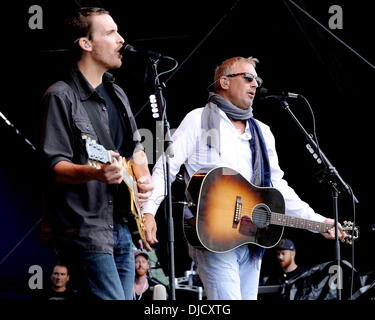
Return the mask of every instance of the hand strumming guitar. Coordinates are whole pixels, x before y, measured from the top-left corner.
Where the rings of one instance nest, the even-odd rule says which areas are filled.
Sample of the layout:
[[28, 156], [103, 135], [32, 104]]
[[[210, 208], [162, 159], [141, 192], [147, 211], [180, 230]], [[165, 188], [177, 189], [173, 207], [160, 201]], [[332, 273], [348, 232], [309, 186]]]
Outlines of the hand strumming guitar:
[[[153, 214], [144, 214], [145, 222], [145, 231], [146, 241], [143, 240], [143, 247], [148, 251], [152, 251], [151, 245], [158, 242], [156, 235], [157, 228], [155, 220]], [[153, 186], [151, 176], [143, 176], [138, 179], [137, 182], [138, 189], [137, 200], [142, 208], [142, 205], [150, 196], [154, 187]]]

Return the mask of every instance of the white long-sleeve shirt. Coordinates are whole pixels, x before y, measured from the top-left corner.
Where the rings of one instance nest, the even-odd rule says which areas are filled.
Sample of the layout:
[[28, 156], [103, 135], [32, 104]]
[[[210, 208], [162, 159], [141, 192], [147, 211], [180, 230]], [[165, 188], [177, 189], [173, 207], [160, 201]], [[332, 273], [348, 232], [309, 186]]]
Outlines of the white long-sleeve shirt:
[[[230, 167], [238, 172], [246, 179], [250, 181], [252, 176], [251, 153], [249, 142], [252, 136], [247, 122], [244, 134], [240, 134], [223, 111], [219, 109], [220, 115], [220, 156], [212, 149], [208, 148], [206, 144], [201, 142], [202, 129], [201, 126], [201, 119], [203, 108], [198, 108], [188, 113], [172, 136], [173, 143], [174, 157], [169, 159], [170, 169], [170, 180], [173, 181], [180, 169], [181, 165], [185, 165], [187, 172], [190, 177], [201, 168], [214, 168], [220, 166]], [[326, 218], [316, 213], [306, 202], [301, 200], [295, 192], [283, 178], [284, 172], [279, 168], [278, 158], [275, 147], [275, 139], [269, 127], [263, 123], [257, 120], [263, 135], [267, 148], [270, 165], [272, 186], [281, 192], [285, 200], [286, 214], [314, 221], [323, 222]], [[162, 158], [159, 158], [153, 169], [152, 177], [154, 188], [152, 195], [144, 205], [142, 211], [144, 213], [150, 213], [154, 215], [165, 196], [165, 183]]]

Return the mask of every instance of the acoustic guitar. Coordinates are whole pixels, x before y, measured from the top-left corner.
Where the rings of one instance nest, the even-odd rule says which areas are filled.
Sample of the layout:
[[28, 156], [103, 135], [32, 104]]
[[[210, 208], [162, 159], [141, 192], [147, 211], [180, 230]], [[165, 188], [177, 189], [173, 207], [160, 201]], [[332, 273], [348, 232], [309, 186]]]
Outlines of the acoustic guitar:
[[[275, 246], [280, 240], [285, 226], [315, 231], [323, 233], [330, 229], [333, 225], [285, 215], [285, 204], [283, 196], [277, 189], [270, 187], [257, 187], [250, 183], [240, 174], [234, 170], [226, 167], [218, 167], [210, 170], [203, 169], [194, 174], [188, 184], [186, 192], [188, 207], [195, 217], [188, 220], [184, 219], [184, 234], [188, 242], [195, 247], [208, 249], [213, 252], [226, 252], [245, 244], [254, 244], [261, 247], [268, 248]], [[345, 221], [343, 225], [344, 231], [352, 231], [352, 235], [345, 233], [345, 242], [349, 243], [358, 237], [358, 229], [350, 222]]]

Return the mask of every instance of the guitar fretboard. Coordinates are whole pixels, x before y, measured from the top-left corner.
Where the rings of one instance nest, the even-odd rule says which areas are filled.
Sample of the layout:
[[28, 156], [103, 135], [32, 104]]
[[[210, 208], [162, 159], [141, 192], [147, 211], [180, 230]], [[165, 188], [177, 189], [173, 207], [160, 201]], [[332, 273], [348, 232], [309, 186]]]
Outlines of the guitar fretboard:
[[283, 214], [277, 213], [271, 213], [270, 223], [272, 224], [291, 227], [310, 230], [319, 232], [323, 233], [327, 231], [331, 226], [328, 224], [323, 223], [305, 219], [295, 217]]

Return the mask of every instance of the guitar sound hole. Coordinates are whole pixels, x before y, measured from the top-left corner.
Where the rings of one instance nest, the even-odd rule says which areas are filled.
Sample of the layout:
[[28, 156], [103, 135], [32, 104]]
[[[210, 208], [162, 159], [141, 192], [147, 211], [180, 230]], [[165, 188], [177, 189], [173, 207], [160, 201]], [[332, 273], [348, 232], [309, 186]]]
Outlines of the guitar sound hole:
[[258, 204], [253, 210], [252, 217], [253, 223], [259, 228], [266, 228], [270, 223], [270, 213], [271, 211], [267, 205], [263, 204]]

